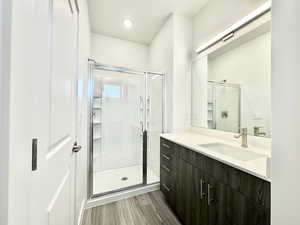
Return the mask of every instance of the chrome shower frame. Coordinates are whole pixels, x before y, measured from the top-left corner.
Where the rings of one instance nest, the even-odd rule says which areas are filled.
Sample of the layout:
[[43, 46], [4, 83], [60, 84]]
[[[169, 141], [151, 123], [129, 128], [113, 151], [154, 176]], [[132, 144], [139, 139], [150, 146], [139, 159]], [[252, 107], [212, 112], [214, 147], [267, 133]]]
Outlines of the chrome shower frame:
[[[108, 195], [114, 195], [126, 191], [143, 189], [149, 185], [150, 190], [155, 185], [159, 186], [159, 182], [153, 184], [147, 184], [147, 149], [143, 146], [143, 183], [138, 185], [132, 186], [109, 192], [100, 194], [93, 194], [93, 128], [92, 124], [93, 100], [93, 71], [96, 70], [108, 71], [124, 73], [128, 74], [144, 76], [145, 89], [144, 94], [145, 97], [144, 106], [147, 110], [147, 100], [148, 76], [151, 75], [155, 75], [162, 76], [162, 86], [163, 90], [162, 103], [162, 133], [164, 133], [166, 129], [165, 124], [166, 119], [165, 115], [166, 107], [166, 88], [165, 75], [164, 73], [149, 71], [144, 71], [136, 70], [124, 67], [109, 65], [98, 63], [92, 59], [88, 59], [89, 66], [88, 89], [88, 117], [89, 117], [87, 130], [88, 129], [87, 143], [88, 143], [88, 160], [87, 164], [88, 170], [87, 178], [88, 186], [87, 190], [88, 200], [93, 201], [91, 200], [100, 199]], [[145, 137], [147, 140], [148, 120], [148, 114], [146, 110], [144, 121], [145, 121], [145, 126], [143, 126], [143, 144], [144, 146], [145, 141]]]

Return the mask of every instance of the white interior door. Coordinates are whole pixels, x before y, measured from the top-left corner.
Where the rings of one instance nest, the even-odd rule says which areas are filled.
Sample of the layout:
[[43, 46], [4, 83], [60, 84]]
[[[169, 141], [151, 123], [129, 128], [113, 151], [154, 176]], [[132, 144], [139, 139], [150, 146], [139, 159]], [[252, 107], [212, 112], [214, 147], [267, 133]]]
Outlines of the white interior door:
[[72, 151], [73, 145], [76, 140], [76, 91], [77, 23], [77, 15], [75, 5], [73, 1], [65, 0], [50, 0], [49, 16], [49, 58], [45, 58], [48, 62], [45, 67], [34, 79], [35, 84], [34, 88], [35, 98], [34, 108], [33, 112], [36, 118], [32, 125], [34, 130], [35, 136], [38, 140], [37, 151], [37, 170], [32, 172], [31, 188], [30, 217], [30, 225], [74, 225], [75, 195], [75, 155]]

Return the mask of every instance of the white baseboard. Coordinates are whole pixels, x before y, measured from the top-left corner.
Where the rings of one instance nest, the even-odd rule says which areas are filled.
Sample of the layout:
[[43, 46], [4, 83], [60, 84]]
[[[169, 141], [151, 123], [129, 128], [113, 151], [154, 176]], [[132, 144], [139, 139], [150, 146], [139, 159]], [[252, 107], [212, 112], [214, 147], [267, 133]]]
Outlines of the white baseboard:
[[87, 201], [86, 206], [86, 208], [91, 208], [99, 206], [113, 202], [128, 198], [143, 194], [150, 192], [155, 191], [160, 189], [160, 184], [158, 183], [156, 184], [154, 184], [142, 187], [137, 188], [130, 190], [123, 191], [105, 196], [97, 198]]
[[86, 199], [83, 199], [82, 203], [81, 204], [80, 210], [78, 218], [77, 225], [81, 225], [83, 220], [83, 218], [85, 207], [87, 202]]

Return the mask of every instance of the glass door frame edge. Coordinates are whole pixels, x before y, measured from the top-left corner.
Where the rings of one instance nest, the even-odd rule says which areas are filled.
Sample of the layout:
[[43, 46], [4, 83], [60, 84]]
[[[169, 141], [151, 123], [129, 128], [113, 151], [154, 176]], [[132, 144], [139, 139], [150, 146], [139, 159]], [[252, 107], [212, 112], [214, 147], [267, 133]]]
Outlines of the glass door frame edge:
[[160, 72], [147, 71], [143, 71], [129, 68], [125, 67], [116, 66], [114, 65], [110, 65], [106, 64], [98, 63], [95, 61], [91, 61], [92, 69], [104, 70], [108, 71], [119, 72], [130, 74], [140, 75], [144, 76], [145, 74], [145, 73], [154, 75], [165, 76], [165, 74]]
[[[87, 191], [88, 199], [92, 199], [114, 193], [117, 193], [121, 191], [128, 190], [138, 187], [143, 187], [149, 185], [156, 184], [154, 183], [147, 184], [147, 162], [144, 164], [145, 157], [143, 156], [143, 181], [141, 184], [135, 185], [117, 190], [110, 191], [110, 192], [95, 194], [93, 192], [93, 128], [92, 124], [93, 102], [93, 70], [101, 70], [106, 71], [119, 72], [128, 74], [139, 75], [144, 76], [145, 80], [145, 96], [147, 99], [147, 84], [149, 75], [157, 75], [162, 76], [162, 86], [163, 90], [162, 103], [162, 133], [165, 133], [165, 120], [166, 94], [166, 90], [165, 73], [154, 72], [150, 71], [141, 71], [128, 68], [124, 67], [119, 67], [117, 66], [98, 63], [92, 59], [88, 59], [88, 108], [87, 141], [88, 144], [87, 149], [88, 149], [87, 154], [88, 154], [87, 159]], [[148, 136], [146, 128], [144, 125], [144, 130], [147, 136]], [[147, 119], [147, 113], [145, 113], [145, 119]], [[147, 101], [145, 101], [145, 106], [147, 106]], [[146, 170], [146, 180], [144, 174]], [[148, 120], [145, 120], [146, 125]], [[144, 140], [143, 142], [143, 149], [144, 147]], [[143, 154], [144, 156], [144, 148], [143, 150]], [[147, 154], [145, 159], [147, 160]], [[146, 164], [146, 169], [144, 168]], [[147, 148], [147, 142], [146, 145]]]

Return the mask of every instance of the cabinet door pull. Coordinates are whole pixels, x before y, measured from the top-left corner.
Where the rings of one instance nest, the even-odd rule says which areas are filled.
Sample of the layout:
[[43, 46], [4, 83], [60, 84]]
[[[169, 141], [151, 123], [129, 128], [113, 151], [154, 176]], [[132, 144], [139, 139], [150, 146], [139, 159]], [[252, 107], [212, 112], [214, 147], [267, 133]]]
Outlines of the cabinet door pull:
[[171, 158], [167, 156], [164, 154], [162, 154], [162, 157], [169, 161]]
[[212, 198], [211, 197], [211, 189], [213, 189], [213, 186], [209, 184], [208, 185], [208, 189], [207, 192], [208, 190], [207, 194], [208, 192], [207, 202], [208, 206], [210, 206], [214, 199]]
[[163, 142], [163, 146], [169, 149], [170, 149], [170, 146], [164, 143]]
[[168, 188], [166, 184], [163, 183], [163, 187], [169, 192], [170, 192], [170, 188]]
[[205, 183], [203, 179], [200, 179], [200, 199], [203, 199], [205, 196], [205, 194], [203, 190], [205, 190], [203, 188], [205, 187], [203, 187]]
[[162, 168], [168, 172], [169, 174], [171, 171], [167, 166], [163, 165], [162, 164]]

